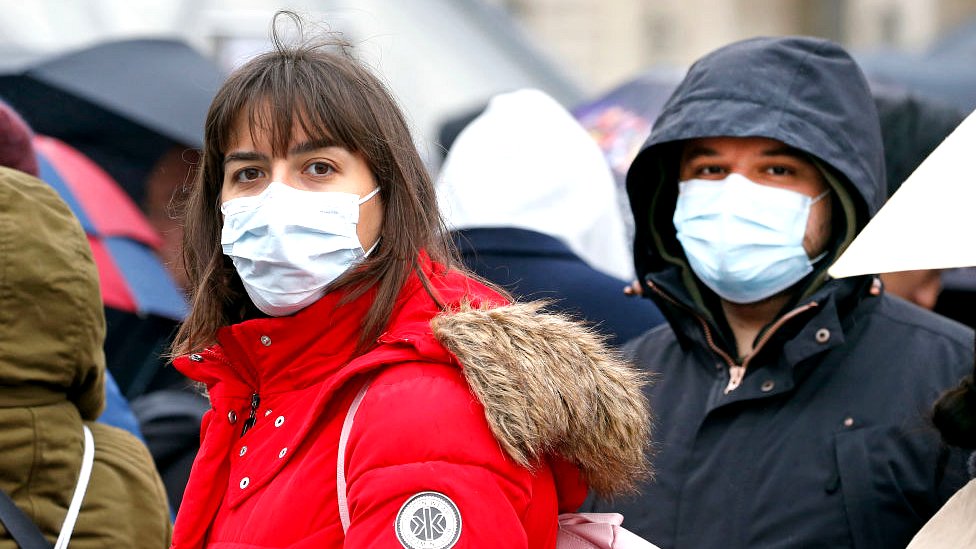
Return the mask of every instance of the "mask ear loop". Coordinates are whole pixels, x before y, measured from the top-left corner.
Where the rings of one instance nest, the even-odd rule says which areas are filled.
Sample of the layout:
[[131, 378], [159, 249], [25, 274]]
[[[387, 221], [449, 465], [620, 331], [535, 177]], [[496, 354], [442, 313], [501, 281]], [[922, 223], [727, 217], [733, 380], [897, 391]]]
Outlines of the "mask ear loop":
[[380, 188], [377, 186], [376, 188], [366, 195], [359, 200], [358, 204], [361, 205], [368, 201], [380, 191]]
[[381, 238], [382, 237], [378, 237], [376, 241], [371, 247], [370, 249], [365, 251], [364, 254], [364, 258], [368, 257], [376, 248], [380, 242]]
[[828, 195], [832, 192], [832, 189], [828, 188], [823, 192], [812, 199], [810, 204], [811, 206], [815, 204], [821, 200], [823, 198]]
[[813, 258], [810, 258], [809, 261], [811, 266], [814, 265], [820, 261], [827, 256], [828, 252], [829, 251], [825, 251]]
[[[361, 205], [368, 201], [373, 197], [380, 191], [380, 187], [377, 186], [376, 188], [366, 195], [359, 200], [358, 204]], [[375, 249], [378, 245], [382, 237], [378, 237], [376, 241], [370, 248], [369, 250], [365, 250], [363, 258], [368, 257]]]
[[[811, 207], [825, 197], [831, 193], [832, 189], [828, 188], [823, 192], [812, 199], [810, 203]], [[817, 256], [809, 259], [810, 265], [814, 265], [820, 261], [828, 255], [829, 251], [830, 250], [826, 250]]]

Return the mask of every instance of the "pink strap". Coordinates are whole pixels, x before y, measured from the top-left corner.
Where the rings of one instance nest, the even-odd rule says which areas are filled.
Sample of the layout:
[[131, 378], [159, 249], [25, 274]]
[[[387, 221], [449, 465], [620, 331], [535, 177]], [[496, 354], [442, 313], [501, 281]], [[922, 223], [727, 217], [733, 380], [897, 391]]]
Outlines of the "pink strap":
[[344, 467], [345, 461], [345, 450], [357, 410], [367, 391], [371, 381], [367, 381], [360, 390], [352, 402], [345, 418], [341, 431], [339, 442], [337, 460], [337, 490], [339, 514], [344, 534], [347, 532], [350, 522], [349, 512], [347, 502], [346, 484]]

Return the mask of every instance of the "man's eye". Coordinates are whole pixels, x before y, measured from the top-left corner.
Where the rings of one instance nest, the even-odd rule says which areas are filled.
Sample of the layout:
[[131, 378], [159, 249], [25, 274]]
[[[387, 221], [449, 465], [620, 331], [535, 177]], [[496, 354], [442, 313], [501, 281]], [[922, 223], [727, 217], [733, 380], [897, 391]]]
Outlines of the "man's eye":
[[234, 179], [238, 182], [248, 182], [253, 181], [262, 177], [263, 173], [262, 171], [256, 168], [245, 168], [237, 172]]
[[314, 162], [309, 164], [305, 171], [312, 175], [327, 175], [333, 172], [334, 168], [330, 164], [323, 162]]
[[698, 169], [697, 172], [700, 175], [720, 175], [726, 172], [722, 167], [718, 166], [705, 166]]
[[792, 174], [792, 170], [784, 166], [773, 166], [766, 169], [768, 174], [773, 175], [780, 176]]

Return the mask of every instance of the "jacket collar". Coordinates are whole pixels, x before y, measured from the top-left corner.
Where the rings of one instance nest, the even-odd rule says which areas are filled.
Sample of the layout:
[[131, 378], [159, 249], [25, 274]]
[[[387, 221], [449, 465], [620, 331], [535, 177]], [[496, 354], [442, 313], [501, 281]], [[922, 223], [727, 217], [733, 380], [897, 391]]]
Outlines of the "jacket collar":
[[291, 316], [254, 319], [222, 328], [217, 335], [218, 342], [232, 362], [241, 365], [241, 376], [258, 391], [300, 388], [311, 384], [339, 368], [350, 359], [357, 344], [362, 321], [376, 292], [372, 289], [352, 302], [342, 303], [344, 292], [331, 292], [312, 305]]
[[[455, 359], [433, 336], [429, 321], [441, 311], [441, 306], [428, 293], [417, 274], [412, 273], [399, 294], [388, 324], [390, 328], [378, 338], [373, 347], [358, 357], [354, 356], [361, 330], [362, 320], [375, 296], [375, 290], [371, 289], [355, 300], [344, 303], [345, 292], [333, 292], [294, 315], [253, 319], [222, 328], [217, 333], [218, 343], [204, 350], [174, 360], [174, 366], [188, 377], [207, 385], [212, 399], [226, 396], [241, 397], [256, 393], [278, 392], [304, 388], [331, 379], [329, 385], [337, 384], [377, 366], [410, 360], [425, 360], [455, 364]], [[445, 273], [443, 267], [433, 263], [423, 255], [420, 264], [440, 302], [449, 306], [467, 298], [476, 303], [504, 303], [503, 298], [482, 285], [457, 272]]]
[[[867, 297], [879, 295], [882, 290], [879, 279], [870, 275], [843, 279], [830, 280], [809, 296], [803, 297], [800, 302], [793, 304], [772, 320], [767, 328], [799, 307], [815, 304], [809, 311], [795, 316], [777, 327], [763, 353], [768, 353], [770, 349], [782, 349], [791, 363], [796, 363], [803, 359], [827, 349], [843, 339], [842, 320]], [[679, 267], [674, 267], [647, 276], [647, 283], [652, 291], [647, 297], [653, 299], [668, 320], [680, 343], [684, 346], [709, 347], [708, 337], [712, 338], [712, 343], [733, 356], [732, 337], [722, 316], [713, 316], [712, 311], [721, 311], [718, 303], [706, 310], [701, 309], [688, 294]], [[834, 339], [829, 346], [820, 344], [807, 346], [803, 343], [787, 344], [792, 341], [806, 342], [815, 341], [813, 337], [805, 338], [806, 331], [828, 328]]]

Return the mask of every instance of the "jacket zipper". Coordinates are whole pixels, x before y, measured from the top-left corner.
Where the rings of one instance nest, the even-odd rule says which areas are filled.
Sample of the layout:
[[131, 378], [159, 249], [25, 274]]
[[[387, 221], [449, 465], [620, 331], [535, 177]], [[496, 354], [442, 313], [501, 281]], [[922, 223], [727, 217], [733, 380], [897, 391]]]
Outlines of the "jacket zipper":
[[257, 410], [260, 404], [260, 399], [259, 394], [255, 392], [251, 396], [250, 414], [243, 424], [241, 435], [242, 438], [254, 424], [256, 420], [256, 416]]
[[750, 361], [761, 349], [777, 330], [789, 320], [814, 307], [818, 306], [818, 302], [810, 302], [802, 306], [797, 307], [776, 321], [760, 338], [753, 350], [743, 361], [741, 365], [737, 365], [734, 369], [730, 369], [730, 377], [729, 382], [723, 393], [728, 394], [737, 388], [741, 383], [743, 379]]
[[710, 349], [724, 360], [729, 369], [729, 381], [723, 393], [727, 395], [740, 386], [743, 380], [750, 361], [781, 326], [794, 317], [811, 308], [818, 306], [818, 302], [810, 302], [791, 311], [776, 321], [761, 337], [758, 343], [751, 353], [739, 364], [727, 353], [715, 344], [710, 328], [707, 321], [690, 308], [675, 299], [651, 282], [646, 280], [648, 287], [673, 304], [685, 310], [698, 320], [702, 327], [706, 341]]
[[649, 287], [661, 296], [673, 304], [689, 312], [701, 325], [708, 345], [710, 349], [724, 360], [729, 368], [731, 378], [733, 369], [738, 367], [734, 360], [723, 350], [715, 344], [710, 328], [707, 323], [707, 321], [690, 308], [675, 299], [651, 282], [646, 281]]
[[[246, 370], [246, 373], [244, 383], [250, 386], [249, 380], [258, 380], [261, 378], [248, 361], [240, 361], [240, 363], [236, 363], [218, 355], [214, 356], [240, 375], [240, 370]], [[252, 428], [256, 421], [256, 416], [258, 408], [260, 404], [260, 396], [256, 389], [252, 388], [250, 409], [248, 418], [244, 421], [240, 435], [241, 438]]]

